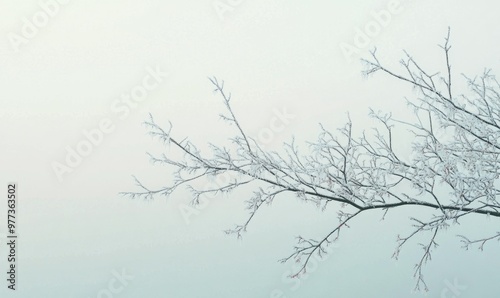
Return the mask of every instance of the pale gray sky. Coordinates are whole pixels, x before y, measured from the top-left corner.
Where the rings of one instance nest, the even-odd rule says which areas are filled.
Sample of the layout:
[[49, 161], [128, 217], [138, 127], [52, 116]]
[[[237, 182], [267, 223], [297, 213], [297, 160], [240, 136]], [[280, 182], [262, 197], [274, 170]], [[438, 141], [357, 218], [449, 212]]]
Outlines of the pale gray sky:
[[[189, 201], [189, 193], [180, 191], [167, 200], [160, 198], [150, 203], [122, 198], [117, 192], [135, 190], [132, 173], [151, 186], [159, 186], [171, 180], [168, 170], [151, 166], [144, 152], [162, 152], [161, 144], [147, 136], [143, 123], [150, 111], [159, 123], [174, 123], [173, 132], [180, 137], [189, 136], [198, 143], [222, 142], [234, 132], [217, 119], [223, 108], [220, 98], [213, 95], [207, 76], [217, 76], [233, 94], [234, 108], [247, 132], [257, 135], [268, 126], [277, 109], [294, 115], [283, 131], [276, 134], [268, 148], [275, 148], [295, 134], [298, 140], [315, 140], [320, 121], [333, 130], [345, 122], [349, 110], [358, 130], [369, 126], [368, 106], [408, 116], [402, 97], [413, 95], [407, 86], [380, 76], [362, 78], [360, 61], [375, 45], [384, 61], [395, 66], [405, 48], [431, 69], [439, 69], [444, 64], [439, 47], [450, 25], [452, 29], [452, 64], [456, 73], [478, 74], [486, 67], [500, 69], [498, 4], [493, 1], [460, 2], [454, 1], [311, 1], [256, 0], [160, 1], [10, 1], [0, 0], [0, 89], [2, 93], [0, 116], [0, 185], [12, 181], [19, 182], [19, 292], [8, 292], [4, 281], [0, 287], [1, 297], [107, 297], [109, 281], [124, 268], [133, 278], [111, 297], [267, 297], [276, 291], [286, 297], [425, 297], [423, 293], [413, 293], [413, 265], [421, 253], [416, 245], [408, 246], [397, 262], [391, 258], [397, 234], [408, 230], [408, 214], [394, 215], [380, 223], [378, 213], [358, 221], [345, 233], [329, 258], [320, 262], [307, 278], [299, 281], [282, 278], [294, 265], [275, 262], [290, 253], [297, 234], [312, 237], [322, 235], [337, 221], [333, 213], [321, 213], [312, 206], [283, 199], [261, 213], [242, 242], [223, 235], [221, 231], [247, 219], [243, 208], [244, 192], [213, 200], [186, 224], [178, 208]], [[450, 229], [426, 269], [429, 297], [496, 297], [500, 261], [496, 242], [482, 252], [461, 250], [456, 235], [457, 229]], [[68, 146], [73, 149], [86, 139], [83, 131], [95, 130], [105, 118], [112, 127], [71, 172], [57, 176], [51, 164], [65, 162]], [[365, 31], [381, 10], [392, 10], [389, 21], [349, 58], [341, 51], [341, 44], [353, 44], [358, 30]], [[146, 89], [147, 95], [134, 107], [127, 107], [122, 96]], [[473, 222], [466, 230], [480, 233], [485, 225], [496, 224], [494, 220]], [[2, 238], [0, 268], [6, 269], [5, 244]], [[462, 287], [458, 296], [449, 286], [457, 281]], [[6, 215], [6, 204], [0, 204], [0, 219]], [[7, 232], [2, 222], [0, 233]]]

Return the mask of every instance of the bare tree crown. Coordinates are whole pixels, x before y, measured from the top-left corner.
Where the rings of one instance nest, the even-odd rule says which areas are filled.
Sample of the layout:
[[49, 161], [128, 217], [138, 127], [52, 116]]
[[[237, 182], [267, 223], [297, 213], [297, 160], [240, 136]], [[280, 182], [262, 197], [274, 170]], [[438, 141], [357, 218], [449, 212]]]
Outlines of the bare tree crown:
[[[220, 117], [237, 128], [237, 135], [229, 139], [237, 150], [211, 144], [211, 156], [203, 156], [195, 145], [186, 140], [179, 141], [155, 122], [152, 116], [146, 123], [152, 135], [184, 152], [184, 159], [170, 159], [166, 154], [150, 157], [153, 162], [174, 167], [174, 184], [159, 189], [151, 190], [135, 179], [142, 191], [122, 193], [134, 197], [152, 198], [156, 194], [168, 196], [178, 187], [185, 186], [192, 192], [194, 205], [206, 193], [225, 193], [247, 184], [255, 184], [256, 190], [247, 201], [248, 219], [227, 232], [241, 237], [260, 208], [265, 204], [269, 204], [279, 195], [292, 195], [315, 204], [320, 208], [337, 208], [338, 224], [320, 239], [308, 239], [298, 236], [298, 243], [291, 254], [281, 261], [293, 259], [303, 265], [295, 277], [305, 272], [307, 263], [313, 254], [323, 255], [327, 246], [337, 239], [349, 222], [371, 210], [395, 211], [404, 206], [429, 209], [428, 216], [411, 217], [413, 230], [410, 234], [398, 237], [393, 257], [397, 258], [402, 248], [418, 234], [429, 235], [427, 242], [422, 244], [424, 252], [415, 267], [416, 289], [427, 289], [422, 272], [424, 264], [430, 260], [432, 251], [436, 246], [440, 230], [459, 222], [462, 218], [475, 215], [500, 217], [499, 191], [498, 187], [500, 168], [500, 85], [489, 69], [477, 77], [462, 76], [470, 88], [467, 95], [455, 93], [452, 82], [449, 33], [441, 47], [444, 56], [444, 73], [428, 73], [406, 51], [399, 71], [388, 69], [378, 59], [375, 51], [371, 51], [371, 58], [363, 61], [366, 67], [365, 75], [382, 73], [416, 88], [416, 99], [407, 100], [415, 115], [415, 121], [398, 120], [390, 114], [371, 113], [382, 125], [374, 134], [354, 136], [351, 121], [334, 133], [321, 127], [317, 140], [310, 143], [310, 152], [306, 155], [299, 153], [295, 142], [285, 143], [284, 154], [265, 150], [241, 126], [231, 106], [231, 94], [226, 92], [223, 81], [209, 78], [216, 91], [222, 98], [227, 112]], [[393, 129], [396, 125], [408, 128], [414, 135], [411, 156], [399, 156], [395, 149], [398, 145], [392, 138]], [[236, 178], [215, 189], [197, 189], [191, 183], [197, 179], [220, 174], [226, 172], [234, 173]], [[460, 236], [465, 249], [476, 244], [481, 250], [489, 240], [500, 240], [500, 231], [490, 237], [472, 240], [465, 236]]]

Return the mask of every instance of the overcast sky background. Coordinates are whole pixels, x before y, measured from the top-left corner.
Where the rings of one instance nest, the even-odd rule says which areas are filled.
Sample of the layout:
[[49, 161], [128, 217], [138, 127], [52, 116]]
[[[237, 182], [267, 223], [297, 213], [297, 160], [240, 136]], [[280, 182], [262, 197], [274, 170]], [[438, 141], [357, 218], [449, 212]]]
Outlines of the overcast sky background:
[[[284, 278], [294, 268], [292, 263], [281, 264], [276, 261], [290, 254], [297, 235], [315, 238], [327, 233], [336, 222], [335, 209], [322, 213], [314, 207], [283, 197], [261, 212], [242, 241], [224, 235], [222, 231], [247, 220], [243, 202], [251, 190], [213, 199], [187, 225], [178, 208], [190, 200], [189, 193], [180, 191], [167, 200], [159, 197], [152, 203], [120, 197], [119, 192], [137, 190], [130, 175], [137, 175], [147, 186], [156, 187], [169, 182], [169, 169], [151, 166], [145, 152], [162, 153], [163, 145], [147, 136], [143, 122], [151, 111], [158, 123], [174, 123], [173, 134], [202, 145], [208, 142], [221, 143], [236, 132], [219, 120], [218, 114], [224, 110], [220, 96], [214, 95], [207, 76], [217, 76], [233, 94], [234, 109], [246, 131], [255, 136], [268, 126], [276, 111], [284, 109], [295, 116], [282, 132], [276, 133], [267, 147], [278, 148], [294, 134], [300, 141], [316, 139], [319, 121], [332, 130], [345, 123], [349, 111], [358, 131], [373, 124], [366, 116], [370, 107], [408, 117], [403, 98], [414, 96], [410, 87], [381, 75], [364, 79], [359, 59], [375, 46], [383, 60], [396, 67], [404, 48], [431, 71], [442, 70], [444, 59], [438, 46], [451, 25], [452, 64], [458, 81], [462, 72], [474, 76], [487, 67], [500, 70], [498, 4], [493, 1], [399, 1], [399, 10], [365, 48], [348, 59], [340, 50], [340, 43], [352, 43], [357, 31], [375, 20], [372, 13], [387, 9], [389, 1], [299, 1], [295, 0], [213, 1], [70, 1], [48, 18], [48, 22], [16, 50], [8, 36], [21, 35], [24, 21], [43, 11], [37, 1], [4, 1], [0, 1], [0, 88], [2, 92], [0, 114], [0, 180], [3, 190], [10, 181], [19, 183], [19, 292], [7, 291], [3, 273], [0, 297], [103, 297], [114, 272], [125, 270], [135, 278], [112, 297], [243, 297], [272, 297], [273, 290], [285, 297], [425, 297], [424, 293], [414, 293], [413, 267], [422, 253], [415, 242], [406, 247], [398, 261], [391, 259], [397, 234], [408, 232], [410, 211], [391, 214], [382, 222], [380, 213], [357, 219], [343, 235], [327, 259], [318, 262], [305, 279], [297, 281]], [[471, 232], [480, 236], [499, 221], [480, 219], [444, 232], [432, 261], [424, 270], [430, 290], [427, 297], [497, 297], [500, 263], [498, 242], [489, 244], [483, 252], [462, 250], [456, 232]], [[50, 164], [65, 162], [67, 145], [73, 148], [85, 138], [81, 130], [96, 129], [103, 118], [109, 118], [115, 127], [72, 172], [59, 181]], [[143, 82], [150, 68], [169, 73], [128, 115], [121, 118], [111, 110], [115, 101]], [[219, 2], [233, 6], [231, 10], [219, 15], [213, 5]], [[2, 238], [0, 273], [6, 269], [5, 242]], [[460, 296], [449, 289], [454, 282], [461, 286]], [[0, 218], [5, 218], [7, 203], [1, 203]], [[7, 233], [3, 219], [0, 233]], [[409, 142], [401, 135], [401, 144]]]

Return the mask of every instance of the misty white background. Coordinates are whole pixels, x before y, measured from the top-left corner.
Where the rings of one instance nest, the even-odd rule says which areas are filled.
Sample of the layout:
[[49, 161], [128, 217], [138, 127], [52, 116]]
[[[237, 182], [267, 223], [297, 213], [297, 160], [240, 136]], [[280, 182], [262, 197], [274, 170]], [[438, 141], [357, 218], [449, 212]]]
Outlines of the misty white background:
[[[335, 207], [324, 213], [284, 195], [257, 216], [242, 241], [221, 232], [247, 220], [243, 202], [251, 193], [251, 188], [214, 200], [186, 225], [178, 206], [189, 203], [189, 192], [178, 191], [167, 200], [161, 196], [150, 202], [120, 197], [118, 192], [137, 190], [130, 175], [137, 175], [147, 186], [158, 187], [170, 181], [169, 169], [152, 166], [144, 152], [160, 153], [165, 148], [147, 135], [142, 123], [151, 111], [158, 123], [174, 123], [173, 135], [202, 145], [211, 142], [222, 144], [236, 132], [219, 120], [218, 114], [224, 110], [220, 96], [214, 95], [207, 76], [217, 76], [233, 94], [234, 109], [244, 128], [254, 136], [269, 126], [274, 110], [285, 109], [296, 116], [267, 146], [276, 150], [294, 134], [299, 141], [315, 140], [319, 122], [333, 130], [345, 123], [349, 111], [358, 132], [374, 123], [366, 116], [370, 107], [409, 116], [402, 97], [414, 95], [408, 86], [380, 75], [363, 79], [359, 59], [375, 46], [386, 64], [396, 66], [404, 48], [431, 71], [442, 70], [444, 59], [437, 44], [442, 42], [449, 25], [452, 29], [452, 64], [458, 81], [460, 72], [472, 75], [481, 73], [485, 67], [500, 69], [498, 4], [493, 1], [462, 2], [452, 1], [400, 1], [401, 11], [349, 62], [340, 49], [340, 43], [352, 43], [357, 30], [373, 20], [371, 13], [386, 9], [389, 1], [243, 1], [221, 17], [214, 8], [215, 1], [70, 1], [31, 39], [16, 52], [8, 38], [10, 33], [20, 34], [24, 18], [31, 19], [40, 9], [37, 1], [0, 1], [0, 184], [5, 194], [8, 181], [19, 183], [19, 292], [6, 291], [5, 274], [1, 274], [1, 297], [98, 297], [99, 291], [106, 290], [113, 271], [125, 270], [135, 278], [114, 297], [269, 297], [274, 290], [282, 291], [285, 297], [424, 297], [424, 293], [414, 293], [413, 266], [422, 254], [415, 241], [406, 247], [398, 261], [391, 259], [397, 234], [410, 231], [408, 217], [421, 210], [391, 211], [384, 222], [378, 212], [357, 219], [343, 234], [332, 254], [300, 281], [285, 279], [294, 264], [276, 262], [291, 253], [297, 235], [320, 238], [336, 224]], [[482, 236], [499, 221], [478, 218], [443, 233], [431, 263], [424, 268], [430, 290], [427, 297], [455, 297], [446, 288], [456, 280], [464, 288], [457, 297], [496, 297], [500, 263], [498, 242], [490, 243], [483, 252], [461, 250], [456, 232]], [[81, 131], [93, 129], [107, 116], [117, 127], [60, 183], [50, 166], [54, 162], [64, 162], [67, 146], [75, 147], [84, 137]], [[170, 73], [123, 121], [110, 111], [112, 102], [141, 82], [150, 66]], [[5, 233], [6, 202], [0, 204], [0, 233]], [[6, 246], [2, 238], [0, 273], [6, 270]], [[401, 133], [401, 145], [409, 142]]]

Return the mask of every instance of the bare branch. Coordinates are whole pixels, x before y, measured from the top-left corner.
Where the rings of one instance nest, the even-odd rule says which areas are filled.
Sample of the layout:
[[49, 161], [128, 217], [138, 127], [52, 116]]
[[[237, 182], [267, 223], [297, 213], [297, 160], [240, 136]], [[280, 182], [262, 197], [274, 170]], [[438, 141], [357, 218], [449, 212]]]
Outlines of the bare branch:
[[[248, 218], [227, 233], [241, 238], [265, 204], [270, 204], [278, 197], [292, 197], [315, 204], [319, 209], [335, 208], [339, 221], [335, 227], [318, 240], [298, 236], [298, 243], [291, 254], [281, 261], [293, 260], [301, 263], [301, 268], [291, 276], [296, 277], [304, 273], [312, 254], [324, 254], [327, 246], [339, 239], [340, 233], [352, 219], [368, 212], [379, 210], [385, 214], [411, 207], [419, 217], [411, 218], [412, 230], [407, 236], [399, 236], [393, 257], [397, 259], [402, 249], [423, 234], [432, 233], [430, 240], [422, 245], [423, 253], [415, 267], [416, 289], [428, 290], [424, 278], [424, 268], [437, 244], [438, 231], [458, 223], [459, 219], [472, 216], [500, 217], [500, 84], [488, 69], [479, 77], [464, 77], [469, 90], [457, 91], [456, 83], [452, 79], [450, 33], [449, 29], [442, 48], [445, 61], [444, 70], [435, 69], [428, 71], [407, 52], [401, 61], [402, 72], [385, 67], [377, 57], [375, 48], [371, 53], [371, 59], [363, 60], [366, 66], [365, 75], [381, 73], [412, 86], [418, 92], [414, 99], [406, 99], [409, 107], [414, 111], [415, 119], [395, 119], [391, 113], [369, 112], [378, 121], [371, 133], [363, 132], [361, 136], [355, 136], [351, 119], [334, 133], [321, 125], [317, 139], [308, 143], [309, 151], [301, 152], [293, 139], [284, 145], [280, 152], [267, 151], [242, 128], [231, 106], [231, 94], [224, 91], [224, 82], [214, 77], [208, 79], [222, 98], [226, 112], [220, 118], [237, 127], [237, 135], [229, 139], [230, 147], [209, 143], [209, 152], [203, 152], [186, 139], [179, 141], [172, 137], [172, 125], [163, 130], [151, 117], [145, 123], [151, 136], [158, 139], [167, 146], [171, 145], [184, 156], [179, 159], [163, 154], [159, 156], [149, 155], [152, 163], [174, 168], [172, 185], [152, 190], [134, 178], [140, 191], [121, 193], [132, 198], [140, 197], [151, 200], [157, 194], [168, 196], [180, 186], [187, 187], [193, 195], [193, 204], [198, 203], [201, 195], [227, 193], [248, 184], [256, 189], [246, 201], [246, 208], [249, 212]], [[394, 138], [395, 127], [405, 129], [413, 135], [411, 156], [402, 156], [398, 151], [399, 144]], [[208, 189], [196, 189], [194, 182], [200, 179], [211, 179], [221, 174], [229, 175], [225, 182]], [[472, 240], [461, 234], [462, 243], [466, 249], [477, 244], [481, 250], [489, 240], [500, 239], [500, 231], [493, 236]]]

